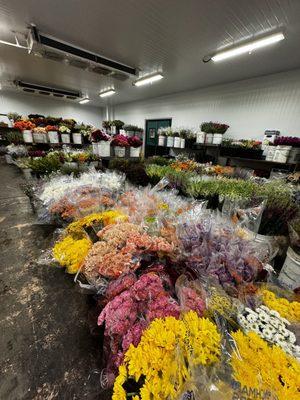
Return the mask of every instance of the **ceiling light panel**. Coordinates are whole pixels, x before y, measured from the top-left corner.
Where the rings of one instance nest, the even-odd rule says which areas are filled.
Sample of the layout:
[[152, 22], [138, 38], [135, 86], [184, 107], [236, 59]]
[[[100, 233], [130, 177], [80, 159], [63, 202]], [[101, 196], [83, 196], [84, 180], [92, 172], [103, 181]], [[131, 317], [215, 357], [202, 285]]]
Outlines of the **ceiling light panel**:
[[161, 73], [158, 73], [146, 76], [145, 76], [139, 79], [134, 82], [133, 81], [133, 85], [137, 86], [141, 86], [149, 84], [151, 84], [162, 79], [163, 79], [163, 75]]
[[110, 89], [99, 93], [99, 96], [102, 97], [107, 97], [112, 95], [116, 93], [117, 92], [113, 89]]

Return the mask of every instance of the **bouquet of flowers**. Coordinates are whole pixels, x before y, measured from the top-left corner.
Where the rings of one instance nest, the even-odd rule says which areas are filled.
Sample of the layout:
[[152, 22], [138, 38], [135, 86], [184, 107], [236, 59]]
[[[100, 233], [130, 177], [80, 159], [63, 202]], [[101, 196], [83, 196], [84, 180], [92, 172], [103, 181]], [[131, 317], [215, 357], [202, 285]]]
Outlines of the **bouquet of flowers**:
[[62, 133], [70, 133], [71, 131], [71, 129], [65, 125], [61, 125], [59, 128], [59, 132]]
[[121, 134], [118, 134], [114, 136], [111, 142], [112, 147], [113, 146], [124, 147], [129, 147], [128, 137]]
[[274, 145], [282, 145], [287, 146], [300, 147], [300, 138], [298, 137], [284, 137], [278, 136], [274, 141]]
[[52, 131], [57, 131], [58, 129], [58, 127], [53, 125], [47, 125], [45, 128], [45, 129], [47, 132]]
[[136, 148], [141, 147], [143, 142], [138, 136], [133, 136], [128, 138], [128, 142], [129, 146]]
[[103, 131], [99, 129], [92, 131], [91, 136], [92, 143], [93, 142], [108, 141], [110, 140], [110, 136], [106, 133]]
[[21, 130], [19, 131], [28, 130], [33, 130], [35, 128], [35, 124], [31, 123], [33, 122], [23, 120], [19, 120], [14, 123], [14, 128]]

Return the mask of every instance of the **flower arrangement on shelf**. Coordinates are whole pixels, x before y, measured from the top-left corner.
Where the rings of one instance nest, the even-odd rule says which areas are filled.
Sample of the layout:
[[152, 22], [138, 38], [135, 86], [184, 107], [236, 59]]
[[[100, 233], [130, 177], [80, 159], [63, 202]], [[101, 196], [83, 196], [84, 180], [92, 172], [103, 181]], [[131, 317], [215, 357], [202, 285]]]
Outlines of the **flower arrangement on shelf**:
[[13, 127], [20, 130], [20, 131], [27, 130], [33, 130], [35, 128], [35, 124], [31, 123], [33, 122], [22, 120], [17, 120], [14, 124], [14, 126]]
[[103, 121], [102, 122], [102, 126], [104, 129], [109, 130], [111, 126], [111, 121], [105, 120]]
[[21, 120], [22, 118], [23, 117], [19, 114], [15, 112], [9, 112], [8, 114], [7, 112], [7, 117], [9, 120], [14, 122], [14, 123]]
[[276, 138], [274, 141], [274, 145], [282, 145], [287, 146], [300, 147], [300, 138], [298, 137], [290, 137], [278, 136], [280, 137], [276, 137]]
[[71, 131], [71, 130], [68, 126], [64, 125], [60, 125], [59, 128], [59, 132], [61, 133], [65, 133], [69, 134]]
[[143, 142], [141, 138], [137, 136], [133, 136], [128, 138], [128, 142], [129, 146], [136, 148], [138, 148], [142, 146]]
[[111, 139], [110, 135], [109, 135], [103, 131], [99, 129], [98, 129], [91, 132], [91, 138], [92, 142], [109, 141]]
[[125, 148], [130, 146], [128, 141], [128, 137], [124, 135], [120, 134], [118, 134], [114, 136], [111, 142], [111, 146], [123, 147]]
[[58, 127], [53, 125], [47, 125], [45, 128], [45, 129], [47, 132], [52, 131], [58, 131]]
[[227, 130], [229, 127], [229, 125], [225, 124], [218, 123], [210, 121], [211, 122], [205, 122], [201, 124], [201, 131], [207, 133], [217, 133], [224, 134]]
[[33, 130], [34, 133], [41, 134], [46, 134], [47, 132], [46, 128], [42, 127], [35, 127]]

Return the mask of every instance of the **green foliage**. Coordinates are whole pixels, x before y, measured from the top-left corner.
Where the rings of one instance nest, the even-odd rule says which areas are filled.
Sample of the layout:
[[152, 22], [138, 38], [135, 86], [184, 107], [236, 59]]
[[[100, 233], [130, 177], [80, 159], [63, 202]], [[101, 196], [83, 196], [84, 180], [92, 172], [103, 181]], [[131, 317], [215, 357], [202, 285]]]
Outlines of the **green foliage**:
[[154, 157], [150, 157], [146, 159], [145, 160], [145, 164], [154, 164], [158, 165], [165, 166], [170, 164], [170, 160], [164, 157], [160, 156], [152, 156]]
[[21, 132], [13, 131], [8, 131], [5, 136], [7, 141], [11, 144], [11, 143], [16, 144], [24, 143], [23, 142], [23, 137]]
[[34, 173], [41, 176], [43, 175], [47, 175], [60, 169], [62, 165], [61, 163], [59, 154], [55, 153], [50, 153], [45, 157], [41, 157], [32, 159], [29, 163], [29, 168], [31, 168]]

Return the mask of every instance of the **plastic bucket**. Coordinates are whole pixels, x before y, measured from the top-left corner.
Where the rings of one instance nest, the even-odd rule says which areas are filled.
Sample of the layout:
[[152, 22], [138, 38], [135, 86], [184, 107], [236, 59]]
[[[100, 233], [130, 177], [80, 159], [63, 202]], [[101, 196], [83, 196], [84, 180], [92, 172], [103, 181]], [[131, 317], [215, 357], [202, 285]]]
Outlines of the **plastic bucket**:
[[212, 143], [217, 145], [222, 143], [223, 135], [219, 133], [215, 133], [214, 135], [213, 133], [213, 141]]
[[48, 138], [50, 143], [54, 144], [58, 144], [59, 142], [59, 136], [57, 131], [48, 131]]
[[180, 148], [185, 148], [185, 138], [181, 138], [180, 141]]
[[98, 144], [98, 155], [101, 157], [110, 157], [110, 142], [108, 141], [100, 141]]
[[124, 158], [125, 156], [126, 151], [125, 147], [115, 146], [114, 148], [115, 152], [115, 156], [119, 158]]
[[92, 153], [95, 155], [99, 155], [98, 152], [98, 143], [93, 142], [92, 145]]
[[284, 286], [292, 290], [293, 290], [300, 286], [300, 255], [293, 251], [291, 247], [289, 247], [287, 253], [285, 261], [278, 278], [279, 282]]
[[173, 147], [174, 145], [174, 137], [170, 136], [168, 136], [167, 139], [167, 147]]
[[23, 139], [25, 143], [33, 143], [33, 138], [32, 131], [30, 130], [23, 130], [22, 135], [23, 135]]
[[200, 144], [204, 144], [205, 143], [206, 133], [204, 132], [198, 132], [196, 135], [196, 143]]
[[141, 147], [136, 148], [132, 147], [130, 147], [130, 157], [136, 157], [136, 158], [140, 156], [140, 153]]
[[82, 144], [82, 135], [79, 133], [73, 133], [72, 135], [73, 139], [73, 143], [76, 144]]
[[181, 146], [181, 141], [180, 137], [174, 137], [174, 148], [180, 148]]
[[159, 135], [158, 138], [158, 146], [165, 146], [165, 136]]
[[70, 134], [68, 133], [61, 133], [61, 135], [62, 143], [66, 144], [70, 144]]
[[205, 139], [205, 143], [210, 144], [214, 143], [213, 142], [213, 138], [214, 134], [212, 133], [207, 133]]

